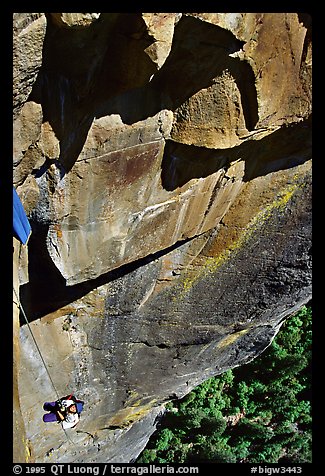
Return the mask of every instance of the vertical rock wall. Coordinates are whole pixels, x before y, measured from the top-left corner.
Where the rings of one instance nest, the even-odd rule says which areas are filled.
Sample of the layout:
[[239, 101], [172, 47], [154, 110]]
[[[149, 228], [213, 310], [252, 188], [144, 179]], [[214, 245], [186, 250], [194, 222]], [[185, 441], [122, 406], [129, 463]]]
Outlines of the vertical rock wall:
[[[135, 458], [145, 445], [167, 400], [184, 395], [205, 379], [253, 359], [267, 347], [285, 319], [311, 299], [311, 21], [309, 15], [293, 13], [150, 13], [14, 14], [14, 181], [34, 229], [28, 245], [28, 280], [20, 288], [21, 299], [58, 392], [63, 395], [72, 391], [87, 403], [77, 430], [72, 433], [73, 449], [58, 426], [42, 424], [42, 403], [55, 395], [27, 329], [22, 325], [20, 336], [21, 356], [17, 384], [23, 423], [35, 461], [128, 462]], [[21, 445], [16, 441], [15, 459], [23, 459]]]

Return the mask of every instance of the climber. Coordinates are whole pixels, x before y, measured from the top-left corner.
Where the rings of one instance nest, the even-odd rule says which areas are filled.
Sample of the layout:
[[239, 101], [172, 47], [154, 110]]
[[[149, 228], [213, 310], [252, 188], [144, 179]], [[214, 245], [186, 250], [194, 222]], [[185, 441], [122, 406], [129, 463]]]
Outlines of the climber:
[[62, 398], [54, 402], [45, 402], [43, 406], [43, 410], [51, 412], [43, 415], [43, 422], [53, 422], [57, 421], [59, 424], [61, 421], [63, 429], [72, 428], [76, 426], [79, 421], [81, 412], [83, 411], [84, 402], [80, 400], [77, 400], [74, 396], [70, 395], [70, 396]]

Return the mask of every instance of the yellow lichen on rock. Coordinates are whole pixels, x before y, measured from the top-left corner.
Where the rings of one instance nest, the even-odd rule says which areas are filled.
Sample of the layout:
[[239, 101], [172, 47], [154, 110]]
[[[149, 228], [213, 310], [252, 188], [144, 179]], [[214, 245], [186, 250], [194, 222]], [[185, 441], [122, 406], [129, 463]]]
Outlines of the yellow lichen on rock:
[[220, 349], [231, 345], [232, 344], [239, 338], [248, 332], [248, 329], [243, 329], [243, 330], [236, 332], [232, 334], [228, 335], [222, 339], [217, 348], [218, 348], [219, 351]]
[[304, 183], [299, 180], [300, 175], [298, 171], [294, 178], [297, 181], [287, 185], [282, 189], [278, 193], [271, 203], [267, 204], [250, 219], [245, 227], [240, 229], [237, 238], [231, 241], [220, 253], [215, 256], [207, 256], [198, 261], [198, 266], [186, 270], [182, 282], [182, 290], [176, 299], [182, 299], [192, 288], [198, 281], [205, 277], [210, 273], [214, 273], [227, 261], [243, 248], [244, 245], [254, 236], [259, 233], [261, 228], [265, 222], [269, 220], [275, 212], [280, 213], [284, 210], [288, 203], [296, 192], [304, 186]]

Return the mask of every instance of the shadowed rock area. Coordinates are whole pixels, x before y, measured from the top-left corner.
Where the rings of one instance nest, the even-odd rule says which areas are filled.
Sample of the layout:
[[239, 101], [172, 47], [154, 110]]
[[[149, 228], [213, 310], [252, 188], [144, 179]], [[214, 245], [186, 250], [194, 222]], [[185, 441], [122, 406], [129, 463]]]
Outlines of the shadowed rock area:
[[[26, 247], [14, 239], [14, 285], [47, 368], [42, 361], [14, 296], [14, 462], [58, 463], [133, 462], [154, 431], [168, 401], [182, 397], [206, 379], [252, 360], [267, 348], [285, 320], [311, 299], [311, 18], [307, 15], [288, 13], [14, 13], [14, 139], [13, 180], [32, 226], [32, 234]], [[42, 422], [43, 402], [56, 399], [56, 390], [61, 397], [72, 392], [86, 403], [77, 427], [64, 433], [60, 425]]]

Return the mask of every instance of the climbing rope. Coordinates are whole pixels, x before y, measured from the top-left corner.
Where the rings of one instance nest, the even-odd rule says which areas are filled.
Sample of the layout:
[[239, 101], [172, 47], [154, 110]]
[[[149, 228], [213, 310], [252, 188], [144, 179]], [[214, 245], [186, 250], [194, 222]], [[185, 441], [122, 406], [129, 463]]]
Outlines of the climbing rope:
[[[27, 325], [35, 345], [37, 349], [43, 364], [48, 376], [52, 386], [56, 394], [57, 398], [58, 401], [61, 402], [61, 399], [52, 379], [49, 371], [40, 349], [37, 343], [37, 342], [30, 325], [25, 312], [18, 296], [16, 291], [14, 287], [13, 286], [13, 290], [17, 300], [18, 305], [22, 313]], [[61, 427], [63, 430], [67, 438], [71, 443], [75, 445], [75, 444], [67, 433], [64, 427], [61, 424]]]

